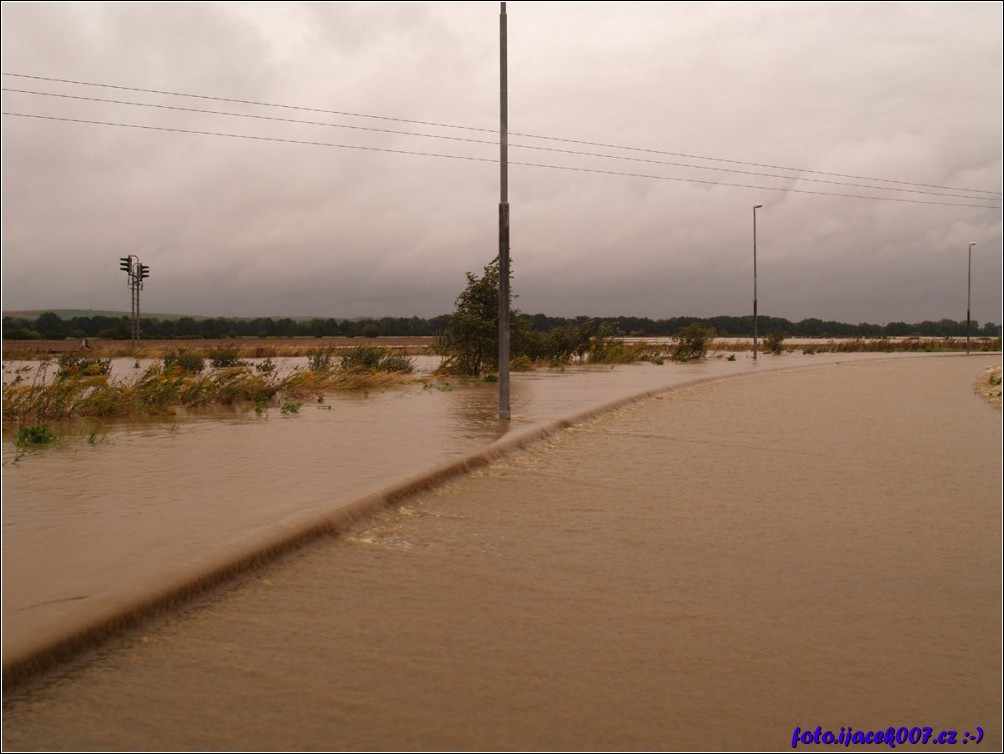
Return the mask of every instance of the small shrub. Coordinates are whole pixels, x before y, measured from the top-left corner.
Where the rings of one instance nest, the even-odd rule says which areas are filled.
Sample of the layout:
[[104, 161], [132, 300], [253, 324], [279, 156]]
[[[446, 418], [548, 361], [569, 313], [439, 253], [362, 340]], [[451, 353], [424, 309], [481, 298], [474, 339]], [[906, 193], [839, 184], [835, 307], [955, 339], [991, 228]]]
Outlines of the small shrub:
[[196, 352], [183, 349], [173, 350], [166, 351], [163, 359], [165, 370], [171, 367], [178, 367], [183, 371], [197, 374], [202, 372], [205, 366], [205, 360], [202, 355]]
[[301, 404], [297, 402], [287, 402], [283, 403], [280, 410], [283, 415], [291, 415], [296, 414], [300, 411]]
[[694, 359], [704, 358], [711, 341], [714, 336], [714, 329], [706, 328], [696, 322], [681, 329], [677, 335], [678, 339], [670, 358], [675, 361], [684, 362]]
[[768, 334], [764, 340], [764, 350], [769, 353], [779, 355], [783, 352], [785, 335], [778, 331], [773, 331]]
[[23, 425], [18, 428], [17, 438], [15, 442], [18, 447], [25, 447], [45, 445], [52, 443], [58, 438], [48, 425]]
[[240, 359], [238, 348], [234, 346], [220, 346], [211, 349], [209, 353], [210, 363], [213, 368], [230, 368], [243, 366], [246, 364]]
[[412, 373], [414, 366], [412, 361], [409, 357], [402, 355], [387, 355], [382, 359], [378, 365], [378, 370], [385, 372], [393, 372], [407, 374]]
[[256, 371], [263, 374], [271, 374], [275, 372], [276, 366], [271, 358], [267, 358], [255, 366]]
[[334, 349], [333, 347], [320, 348], [313, 349], [307, 354], [309, 371], [320, 371], [330, 368]]
[[413, 362], [409, 357], [401, 355], [388, 355], [387, 350], [379, 347], [363, 345], [355, 347], [347, 351], [341, 358], [340, 364], [342, 369], [348, 371], [375, 371], [405, 373], [411, 373], [413, 369]]
[[525, 372], [533, 370], [534, 365], [527, 355], [522, 355], [510, 361], [510, 370], [514, 372]]
[[386, 352], [383, 348], [363, 345], [354, 347], [346, 352], [341, 358], [341, 368], [345, 370], [376, 370], [382, 358], [385, 356]]
[[70, 377], [108, 375], [111, 370], [111, 360], [88, 356], [82, 356], [76, 353], [68, 353], [61, 356], [59, 360], [59, 369], [57, 373], [57, 378], [62, 379]]

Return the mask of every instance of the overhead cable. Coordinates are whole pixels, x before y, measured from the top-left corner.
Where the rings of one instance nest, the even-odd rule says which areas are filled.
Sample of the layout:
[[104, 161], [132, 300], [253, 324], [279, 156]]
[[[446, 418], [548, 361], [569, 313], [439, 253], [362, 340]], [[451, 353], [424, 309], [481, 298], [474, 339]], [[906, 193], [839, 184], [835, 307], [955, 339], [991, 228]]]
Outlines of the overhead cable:
[[[7, 116], [145, 130], [231, 138], [265, 142], [272, 142], [418, 156], [498, 164], [498, 159], [366, 146], [210, 131], [61, 117], [4, 111], [0, 114]], [[630, 177], [719, 186], [813, 195], [832, 196], [870, 200], [941, 206], [970, 207], [985, 209], [1001, 209], [995, 205], [954, 203], [881, 196], [871, 196], [845, 193], [711, 181], [696, 179], [565, 166], [509, 161], [510, 165], [606, 175]]]
[[[97, 87], [177, 97], [184, 97], [248, 105], [337, 115], [406, 123], [410, 124], [488, 133], [497, 133], [496, 129], [451, 124], [353, 112], [215, 96], [69, 79], [0, 71], [0, 75], [28, 79], [83, 86]], [[898, 185], [986, 194], [999, 197], [1002, 193], [979, 189], [947, 186], [815, 170], [676, 152], [535, 134], [510, 132], [510, 136], [514, 136], [575, 144], [585, 146], [598, 147], [747, 166], [850, 179], [873, 181]]]
[[[289, 123], [409, 136], [496, 146], [496, 141], [464, 137], [422, 133], [355, 125], [306, 120], [265, 115], [212, 110], [174, 105], [137, 102], [3, 87], [2, 91], [39, 96], [139, 107], [277, 122]], [[532, 145], [510, 143], [509, 147], [579, 156], [593, 157], [650, 164], [796, 181], [800, 181], [854, 188], [862, 188], [879, 191], [890, 191], [984, 201], [983, 197], [917, 189], [898, 188], [777, 174], [649, 159]]]

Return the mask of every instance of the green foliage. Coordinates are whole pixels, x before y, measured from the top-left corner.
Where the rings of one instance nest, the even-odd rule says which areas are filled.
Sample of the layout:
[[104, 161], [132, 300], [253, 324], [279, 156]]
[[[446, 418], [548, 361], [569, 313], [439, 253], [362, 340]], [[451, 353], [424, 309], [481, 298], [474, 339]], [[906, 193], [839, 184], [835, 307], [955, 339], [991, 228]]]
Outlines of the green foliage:
[[362, 336], [368, 338], [376, 338], [380, 336], [381, 332], [380, 327], [376, 323], [370, 322], [363, 326], [361, 333]]
[[406, 356], [389, 354], [386, 349], [374, 346], [368, 346], [362, 345], [348, 350], [341, 358], [340, 365], [343, 370], [354, 371], [374, 371], [408, 373], [413, 372], [413, 362]]
[[57, 436], [48, 425], [40, 425], [23, 425], [19, 427], [16, 438], [15, 443], [17, 447], [22, 448], [34, 446], [48, 445], [56, 441]]
[[59, 370], [56, 376], [61, 380], [69, 377], [107, 375], [111, 370], [111, 360], [82, 355], [78, 352], [70, 352], [62, 355], [59, 359]]
[[[363, 334], [369, 324], [375, 326], [380, 336], [424, 336], [441, 334], [451, 315], [444, 314], [427, 319], [416, 317], [387, 317], [359, 321], [312, 318], [222, 318], [161, 315], [143, 315], [142, 324], [144, 338], [194, 338], [351, 336]], [[119, 313], [106, 311], [55, 310], [34, 317], [8, 316], [3, 317], [4, 340], [76, 337], [101, 337], [124, 339], [130, 338], [129, 319]], [[765, 331], [775, 329], [786, 332], [789, 337], [812, 337], [835, 338], [858, 337], [873, 338], [881, 336], [966, 337], [966, 321], [944, 320], [912, 323], [892, 322], [885, 325], [843, 323], [810, 318], [795, 323], [783, 318], [760, 315], [760, 323]], [[673, 336], [684, 326], [694, 321], [694, 317], [677, 317], [657, 320], [635, 317], [604, 318], [607, 323], [617, 323], [622, 333], [638, 336]], [[752, 316], [716, 316], [699, 320], [702, 325], [713, 328], [723, 336], [748, 337], [752, 335]], [[580, 320], [536, 314], [528, 317], [528, 329], [545, 334], [556, 327], [575, 326]], [[999, 340], [1001, 328], [992, 322], [971, 322], [971, 335]], [[271, 354], [256, 354], [257, 359]], [[535, 362], [539, 358], [528, 353]]]
[[782, 332], [774, 330], [768, 333], [764, 340], [764, 350], [769, 353], [779, 355], [783, 353], [785, 336]]
[[276, 366], [270, 357], [266, 359], [255, 366], [256, 371], [265, 374], [271, 374], [275, 372]]
[[600, 326], [596, 319], [585, 319], [575, 324], [554, 326], [545, 331], [535, 329], [536, 318], [518, 314], [512, 334], [512, 355], [517, 358], [525, 356], [532, 362], [545, 361], [555, 364], [565, 364], [574, 359], [582, 360], [591, 350], [593, 336], [598, 332]]
[[340, 365], [342, 369], [349, 370], [376, 370], [381, 360], [386, 354], [385, 349], [379, 347], [362, 345], [354, 347], [346, 352], [341, 356]]
[[153, 364], [132, 382], [112, 382], [106, 374], [92, 375], [74, 373], [45, 385], [44, 368], [40, 369], [34, 384], [8, 385], [2, 392], [3, 420], [27, 427], [84, 417], [105, 418], [135, 414], [169, 414], [175, 406], [198, 407], [220, 404], [252, 403], [259, 412], [279, 396], [288, 402], [305, 395], [320, 395], [326, 390], [364, 390], [376, 387], [391, 387], [408, 379], [402, 375], [412, 370], [411, 360], [406, 357], [386, 354], [378, 348], [381, 356], [375, 370], [343, 370], [297, 371], [283, 378], [247, 366], [215, 370], [206, 375], [187, 370], [176, 358], [167, 360], [171, 365]]
[[697, 323], [693, 323], [679, 330], [678, 339], [670, 358], [675, 361], [682, 362], [704, 358], [711, 341], [714, 336], [714, 330], [705, 327]]
[[290, 415], [297, 414], [300, 409], [302, 404], [297, 402], [286, 402], [282, 404], [280, 411], [284, 415]]
[[[498, 368], [498, 292], [500, 276], [498, 257], [486, 266], [481, 277], [467, 272], [467, 287], [456, 299], [456, 307], [442, 335], [440, 348], [449, 357], [440, 370], [447, 373], [474, 376], [480, 376], [485, 370]], [[515, 311], [510, 314], [515, 321]]]
[[239, 349], [235, 346], [217, 346], [209, 351], [210, 365], [214, 368], [231, 368], [244, 366], [245, 362], [239, 357]]
[[202, 372], [205, 366], [205, 360], [203, 356], [196, 352], [183, 349], [170, 350], [165, 353], [163, 361], [165, 370], [176, 366], [186, 372], [198, 374]]
[[330, 368], [334, 351], [334, 347], [327, 347], [314, 349], [308, 353], [308, 367], [310, 371], [322, 371]]
[[410, 374], [414, 368], [414, 363], [410, 358], [404, 355], [397, 355], [389, 354], [382, 359], [378, 367], [379, 371], [406, 374]]
[[510, 372], [525, 372], [532, 371], [534, 367], [533, 363], [528, 356], [524, 354], [510, 360]]
[[621, 364], [628, 364], [643, 360], [655, 363], [662, 363], [658, 351], [645, 342], [628, 343], [618, 340], [608, 339], [613, 330], [613, 325], [606, 324], [599, 327], [599, 333], [590, 342], [589, 359], [590, 363]]

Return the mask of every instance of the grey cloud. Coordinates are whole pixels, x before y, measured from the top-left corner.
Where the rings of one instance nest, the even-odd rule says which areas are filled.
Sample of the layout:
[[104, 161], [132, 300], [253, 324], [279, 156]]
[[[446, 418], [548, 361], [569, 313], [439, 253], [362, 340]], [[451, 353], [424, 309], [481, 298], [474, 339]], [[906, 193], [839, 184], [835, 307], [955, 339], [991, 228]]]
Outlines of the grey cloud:
[[[143, 297], [147, 311], [240, 315], [433, 315], [449, 311], [467, 270], [479, 270], [495, 254], [499, 168], [493, 163], [3, 117], [3, 308], [125, 308], [126, 288], [117, 275], [116, 256], [140, 252], [153, 271]], [[997, 3], [844, 4], [522, 3], [509, 3], [511, 130], [756, 163], [1001, 191], [1001, 9]], [[747, 313], [751, 297], [751, 206], [760, 203], [761, 312], [771, 315], [876, 322], [964, 317], [966, 245], [974, 241], [973, 316], [1001, 321], [1001, 210], [873, 201], [512, 165], [510, 176], [513, 257], [519, 309], [556, 315], [615, 314], [658, 317]], [[497, 3], [3, 4], [3, 71], [492, 128], [497, 127]], [[4, 92], [4, 110], [493, 159], [497, 147], [379, 133], [44, 98]], [[806, 178], [862, 183], [866, 181], [513, 137], [510, 160], [755, 186], [866, 194], [876, 191], [807, 182]], [[4, 76], [4, 86], [487, 139], [492, 134], [31, 81]], [[520, 149], [521, 143], [791, 176], [781, 179]], [[916, 193], [895, 195], [920, 201], [971, 202]]]

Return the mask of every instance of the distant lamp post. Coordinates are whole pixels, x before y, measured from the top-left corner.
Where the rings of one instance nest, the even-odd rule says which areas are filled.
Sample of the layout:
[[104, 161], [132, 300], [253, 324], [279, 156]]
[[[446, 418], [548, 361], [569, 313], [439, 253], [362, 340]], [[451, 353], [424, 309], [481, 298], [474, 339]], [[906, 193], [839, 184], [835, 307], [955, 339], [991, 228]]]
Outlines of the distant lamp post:
[[757, 241], [756, 218], [756, 210], [762, 208], [764, 205], [755, 205], [753, 208], [753, 276], [754, 286], [753, 309], [753, 359], [758, 360], [758, 334], [757, 330], [758, 314], [757, 289]]
[[968, 245], [968, 263], [967, 286], [967, 315], [966, 338], [966, 350], [967, 356], [970, 352], [970, 315], [971, 293], [971, 268], [972, 250], [975, 245], [974, 241]]

